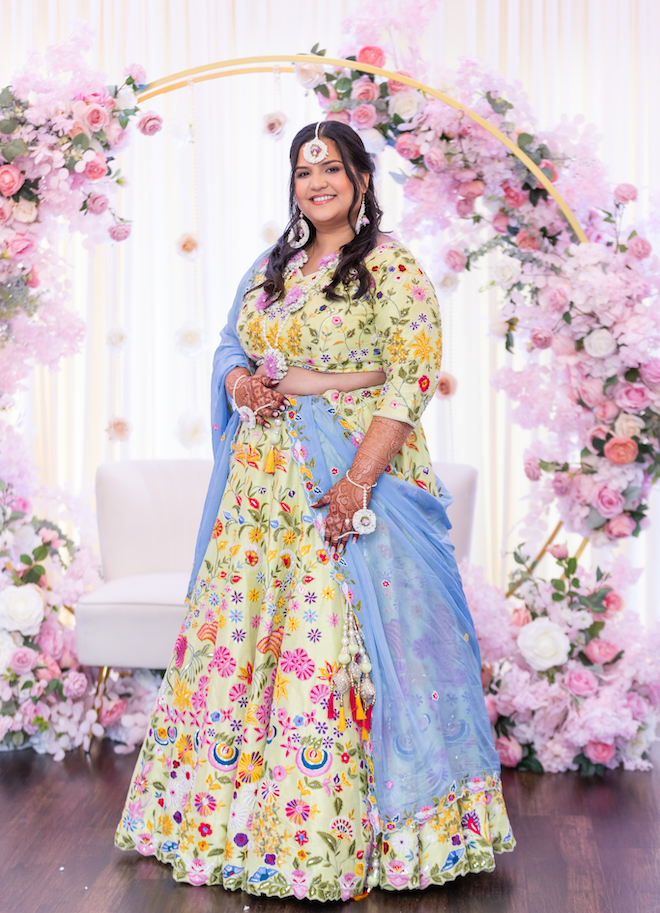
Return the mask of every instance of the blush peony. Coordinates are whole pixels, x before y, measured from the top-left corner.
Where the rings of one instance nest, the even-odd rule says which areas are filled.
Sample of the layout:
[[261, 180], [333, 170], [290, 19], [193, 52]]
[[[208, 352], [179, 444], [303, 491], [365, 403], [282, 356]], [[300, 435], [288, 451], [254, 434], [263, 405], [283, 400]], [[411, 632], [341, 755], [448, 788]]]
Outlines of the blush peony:
[[636, 522], [627, 514], [622, 514], [611, 519], [605, 524], [604, 531], [609, 537], [614, 539], [625, 538], [632, 535], [636, 528]]
[[545, 327], [534, 327], [530, 333], [530, 341], [534, 348], [541, 349], [547, 349], [552, 345], [553, 339], [552, 331]]
[[611, 662], [620, 652], [618, 647], [610, 641], [598, 638], [594, 638], [588, 643], [584, 649], [584, 653], [591, 662], [595, 664], [606, 664]]
[[75, 700], [80, 699], [86, 692], [89, 686], [88, 678], [84, 673], [77, 671], [71, 671], [63, 678], [63, 692], [66, 697]]
[[29, 672], [33, 669], [37, 659], [37, 653], [28, 647], [20, 647], [12, 653], [9, 662], [9, 667], [12, 672], [20, 676]]
[[583, 749], [583, 753], [595, 764], [607, 764], [615, 756], [616, 748], [614, 744], [596, 741], [589, 741]]
[[646, 239], [636, 235], [628, 243], [628, 249], [631, 254], [638, 259], [644, 259], [650, 256], [652, 249], [650, 242]]
[[537, 671], [544, 671], [552, 667], [561, 665], [567, 660], [571, 645], [568, 637], [559, 625], [544, 617], [539, 617], [521, 629], [517, 639], [518, 647], [522, 655], [529, 665]]
[[651, 400], [648, 389], [645, 384], [639, 383], [623, 383], [617, 391], [615, 398], [616, 403], [624, 410], [630, 412], [640, 412], [647, 408], [651, 405]]
[[351, 125], [357, 129], [368, 129], [373, 128], [377, 120], [377, 113], [375, 107], [371, 104], [365, 104], [358, 105], [352, 112], [351, 117]]
[[500, 736], [495, 741], [495, 747], [501, 762], [503, 766], [510, 767], [516, 767], [522, 759], [523, 752], [520, 744], [514, 736]]
[[449, 269], [455, 272], [460, 272], [465, 269], [467, 262], [467, 257], [463, 252], [454, 249], [450, 249], [445, 256], [445, 263]]
[[581, 697], [586, 697], [595, 694], [599, 687], [597, 677], [589, 670], [585, 668], [583, 669], [572, 669], [567, 675], [564, 681], [567, 688], [574, 694]]
[[560, 314], [565, 312], [568, 306], [570, 301], [567, 289], [564, 286], [552, 287], [547, 286], [540, 290], [538, 297], [539, 303], [542, 307], [546, 308], [554, 314]]
[[639, 369], [640, 374], [644, 382], [651, 385], [651, 386], [660, 385], [660, 359], [656, 357], [651, 357], [646, 363], [641, 365]]
[[602, 517], [608, 519], [616, 516], [623, 511], [625, 503], [624, 499], [619, 492], [611, 488], [605, 484], [597, 486], [592, 496], [591, 502], [593, 507], [599, 512]]
[[410, 160], [417, 158], [420, 153], [419, 143], [415, 137], [407, 133], [402, 133], [396, 139], [394, 147], [397, 152], [403, 157]]
[[375, 102], [380, 96], [380, 90], [376, 83], [366, 74], [353, 82], [351, 94], [351, 99], [362, 102]]
[[628, 203], [637, 200], [637, 189], [634, 185], [627, 183], [617, 185], [614, 191], [614, 198], [615, 202], [622, 204]]

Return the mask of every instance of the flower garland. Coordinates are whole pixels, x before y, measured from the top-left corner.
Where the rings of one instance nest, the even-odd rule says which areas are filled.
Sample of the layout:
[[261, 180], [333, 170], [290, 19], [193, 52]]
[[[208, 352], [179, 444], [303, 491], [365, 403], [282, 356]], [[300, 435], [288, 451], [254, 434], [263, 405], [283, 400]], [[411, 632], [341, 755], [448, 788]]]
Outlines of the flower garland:
[[[128, 143], [131, 121], [148, 137], [162, 129], [159, 115], [139, 112], [135, 91], [147, 81], [141, 65], [128, 66], [121, 86], [105, 86], [102, 75], [89, 70], [81, 54], [91, 46], [92, 30], [83, 24], [70, 40], [47, 50], [48, 78], [42, 75], [36, 58], [0, 94], [0, 409], [12, 405], [12, 394], [20, 389], [34, 362], [51, 366], [79, 349], [84, 333], [84, 322], [67, 308], [66, 267], [54, 253], [61, 220], [70, 230], [82, 232], [90, 242], [126, 240], [131, 224], [118, 216], [111, 201], [123, 180], [113, 157]], [[89, 746], [92, 736], [111, 735], [129, 751], [142, 740], [159, 682], [158, 675], [140, 670], [126, 677], [113, 673], [103, 698], [95, 698], [91, 672], [81, 666], [76, 654], [73, 607], [82, 594], [99, 585], [98, 560], [87, 541], [93, 538], [93, 523], [82, 524], [77, 505], [63, 494], [37, 487], [36, 470], [19, 434], [7, 422], [0, 422], [0, 750], [29, 746], [60, 759], [69, 748]], [[122, 440], [129, 433], [125, 420], [114, 419], [109, 430], [111, 438]], [[63, 521], [74, 521], [79, 545], [62, 531]], [[126, 340], [117, 328], [109, 342], [119, 348]]]
[[67, 221], [70, 230], [84, 234], [90, 244], [108, 240], [123, 241], [130, 236], [131, 224], [118, 215], [111, 200], [124, 182], [114, 157], [127, 146], [132, 121], [143, 135], [152, 136], [160, 130], [163, 122], [158, 114], [140, 112], [135, 92], [146, 82], [145, 70], [136, 63], [126, 69], [124, 82], [119, 86], [105, 86], [102, 74], [90, 70], [81, 56], [91, 45], [93, 33], [84, 23], [70, 40], [47, 49], [48, 78], [40, 74], [41, 61], [35, 57], [0, 95], [0, 406], [11, 405], [11, 395], [20, 389], [34, 362], [50, 366], [79, 350], [85, 330], [82, 320], [67, 308], [66, 266], [55, 254], [60, 219]]
[[[392, 145], [406, 164], [394, 178], [402, 185], [406, 203], [401, 228], [407, 238], [425, 238], [447, 232], [436, 259], [440, 290], [451, 294], [462, 271], [474, 269], [487, 254], [499, 255], [489, 283], [501, 291], [504, 306], [490, 331], [525, 359], [522, 369], [504, 368], [493, 379], [516, 403], [514, 419], [525, 428], [546, 428], [547, 440], [534, 444], [523, 457], [526, 475], [541, 484], [527, 521], [554, 500], [565, 526], [601, 546], [639, 533], [646, 523], [648, 491], [660, 473], [660, 361], [651, 354], [660, 342], [660, 263], [638, 228], [624, 225], [625, 207], [637, 197], [636, 187], [622, 183], [611, 193], [593, 149], [590, 131], [564, 121], [555, 132], [536, 132], [525, 96], [477, 61], [465, 59], [457, 71], [436, 76], [436, 84], [514, 141], [556, 186], [587, 233], [588, 243], [581, 244], [554, 200], [518, 157], [466, 114], [396, 80], [310, 62], [295, 67], [301, 85], [314, 90], [327, 118], [351, 124], [373, 155]], [[492, 669], [485, 669], [487, 700], [503, 763], [539, 770], [581, 769], [587, 775], [618, 764], [644, 769], [660, 702], [660, 677], [651, 671], [647, 640], [629, 614], [612, 617], [622, 602], [612, 578], [600, 574], [595, 582], [557, 547], [565, 576], [548, 583], [539, 578], [520, 547], [514, 555], [527, 576], [515, 578], [525, 605], [512, 611], [503, 593], [479, 580], [475, 568], [462, 570], [484, 657], [491, 656]], [[396, 53], [373, 42], [380, 29], [373, 3], [344, 23], [356, 50], [344, 58], [383, 68]], [[413, 47], [402, 75], [425, 78]], [[552, 654], [552, 663], [543, 669], [534, 658], [544, 645]], [[397, 19], [388, 6], [388, 28]], [[619, 726], [611, 722], [623, 705]], [[401, 22], [408, 4], [400, 2]]]

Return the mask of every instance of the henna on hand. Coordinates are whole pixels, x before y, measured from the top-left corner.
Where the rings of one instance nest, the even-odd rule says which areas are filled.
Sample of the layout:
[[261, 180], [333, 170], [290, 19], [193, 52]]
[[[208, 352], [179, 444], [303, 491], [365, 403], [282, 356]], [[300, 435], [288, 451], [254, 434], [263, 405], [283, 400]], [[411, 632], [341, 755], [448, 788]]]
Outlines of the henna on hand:
[[401, 448], [413, 430], [409, 424], [404, 422], [377, 415], [373, 417], [372, 421], [356, 453], [350, 472], [351, 477], [356, 483], [373, 485], [377, 483], [378, 478]]
[[[271, 388], [276, 385], [276, 381], [264, 375], [258, 376], [253, 375], [245, 369], [239, 367], [229, 372], [225, 381], [225, 388], [231, 398], [235, 386], [235, 401], [238, 406], [248, 406], [255, 414], [255, 419], [258, 424], [265, 427], [270, 427], [266, 417], [276, 417], [287, 408], [288, 402], [286, 396]], [[245, 376], [246, 380], [240, 380], [241, 376]]]
[[[325, 524], [324, 544], [326, 549], [337, 555], [340, 545], [344, 551], [351, 535], [356, 540], [358, 534], [353, 531], [353, 515], [363, 507], [363, 490], [350, 482], [347, 478], [343, 477], [311, 507], [317, 509], [329, 506]], [[370, 499], [371, 491], [367, 491], [367, 504]]]

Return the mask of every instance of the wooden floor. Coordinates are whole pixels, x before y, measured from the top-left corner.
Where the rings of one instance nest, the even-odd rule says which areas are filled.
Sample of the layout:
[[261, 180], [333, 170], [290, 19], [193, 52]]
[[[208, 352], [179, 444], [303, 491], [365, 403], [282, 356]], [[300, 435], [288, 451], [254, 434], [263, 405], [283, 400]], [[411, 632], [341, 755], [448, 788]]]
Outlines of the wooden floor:
[[[454, 913], [657, 913], [660, 909], [660, 755], [656, 754], [657, 771], [646, 773], [607, 772], [602, 780], [584, 781], [574, 774], [540, 776], [530, 773], [504, 772], [504, 790], [518, 846], [514, 853], [499, 857], [496, 873], [468, 876], [443, 887], [408, 893], [374, 892], [355, 909], [363, 913], [431, 913], [444, 910]], [[113, 837], [136, 756], [117, 756], [108, 741], [96, 745], [91, 760], [76, 752], [60, 764], [29, 751], [0, 754], [0, 913], [206, 913], [212, 911], [235, 913], [297, 913], [306, 908], [322, 909], [319, 904], [257, 898], [216, 888], [194, 887], [173, 882], [170, 868], [136, 853], [122, 853], [113, 847]], [[326, 910], [335, 911], [349, 904], [328, 904]]]

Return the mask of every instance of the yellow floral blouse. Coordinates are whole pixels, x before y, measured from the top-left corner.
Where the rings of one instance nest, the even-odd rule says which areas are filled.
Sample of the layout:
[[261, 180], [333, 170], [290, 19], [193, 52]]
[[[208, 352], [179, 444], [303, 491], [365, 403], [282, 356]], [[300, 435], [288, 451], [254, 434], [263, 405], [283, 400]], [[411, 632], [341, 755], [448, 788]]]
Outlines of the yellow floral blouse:
[[[416, 425], [436, 389], [442, 354], [441, 322], [436, 296], [432, 284], [411, 253], [397, 241], [388, 241], [375, 249], [364, 262], [373, 275], [372, 289], [361, 299], [353, 299], [356, 284], [349, 285], [342, 301], [328, 301], [319, 285], [300, 310], [288, 315], [283, 323], [255, 307], [260, 291], [252, 290], [245, 295], [237, 326], [238, 335], [245, 350], [256, 364], [260, 364], [269, 346], [280, 349], [290, 365], [326, 372], [348, 373], [382, 370], [386, 375], [374, 413]], [[298, 268], [286, 281], [287, 293], [294, 284], [313, 288], [315, 275], [304, 277]], [[331, 274], [327, 274], [323, 284], [331, 282]], [[264, 280], [261, 274], [255, 284]]]

